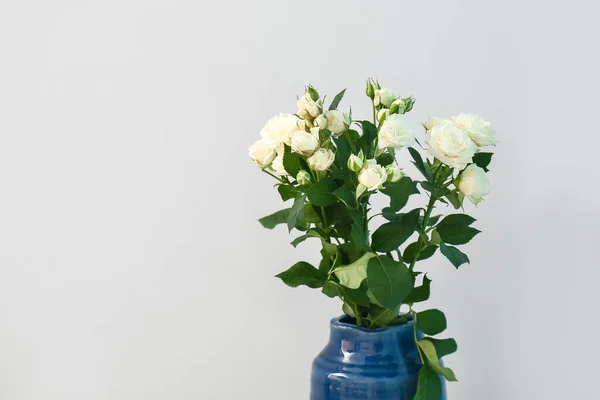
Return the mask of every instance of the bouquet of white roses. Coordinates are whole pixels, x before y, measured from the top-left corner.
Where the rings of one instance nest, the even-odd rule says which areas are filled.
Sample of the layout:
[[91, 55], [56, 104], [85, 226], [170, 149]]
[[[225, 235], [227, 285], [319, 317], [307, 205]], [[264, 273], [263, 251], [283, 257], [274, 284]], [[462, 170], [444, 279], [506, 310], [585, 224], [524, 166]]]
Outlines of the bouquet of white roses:
[[[455, 340], [432, 338], [446, 329], [446, 318], [439, 309], [416, 311], [413, 306], [429, 299], [431, 282], [426, 273], [417, 269], [417, 262], [434, 256], [438, 251], [457, 268], [470, 260], [456, 246], [465, 244], [481, 231], [471, 226], [476, 220], [463, 212], [443, 216], [433, 212], [441, 204], [461, 210], [465, 198], [476, 205], [489, 193], [488, 167], [493, 153], [481, 149], [497, 143], [490, 123], [473, 114], [460, 114], [450, 119], [432, 118], [424, 123], [424, 149], [432, 158], [424, 158], [416, 147], [421, 145], [405, 115], [414, 107], [415, 98], [404, 98], [373, 80], [367, 80], [366, 94], [372, 100], [373, 120], [352, 120], [352, 115], [337, 109], [345, 91], [338, 94], [327, 108], [316, 89], [310, 85], [299, 100], [297, 114], [281, 114], [272, 118], [261, 131], [262, 138], [250, 147], [249, 155], [263, 171], [276, 179], [278, 191], [283, 201], [293, 201], [291, 206], [259, 220], [269, 230], [282, 223], [301, 234], [291, 242], [294, 247], [308, 239], [320, 240], [322, 246], [320, 263], [316, 267], [302, 260], [277, 276], [291, 288], [302, 285], [321, 290], [326, 296], [339, 298], [343, 303], [342, 309], [362, 327], [378, 328], [415, 321], [415, 340], [422, 365], [416, 399], [437, 399], [441, 390], [438, 375], [442, 375], [449, 381], [456, 381], [454, 373], [439, 362], [440, 358], [455, 351], [457, 347]], [[412, 180], [396, 163], [396, 156], [409, 157], [422, 176]], [[370, 197], [378, 191], [389, 198], [389, 206], [374, 215], [370, 205]], [[409, 196], [425, 193], [428, 198], [423, 207], [405, 211]], [[388, 221], [371, 232], [370, 222], [377, 214]], [[408, 312], [400, 314], [401, 305], [407, 305]], [[418, 329], [426, 336], [419, 340]]]

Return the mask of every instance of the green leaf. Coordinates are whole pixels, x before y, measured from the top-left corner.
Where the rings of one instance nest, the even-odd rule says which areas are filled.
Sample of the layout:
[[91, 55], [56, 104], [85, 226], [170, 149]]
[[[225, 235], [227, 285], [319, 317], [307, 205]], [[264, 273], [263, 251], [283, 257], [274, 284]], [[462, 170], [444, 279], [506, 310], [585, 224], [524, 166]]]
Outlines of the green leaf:
[[263, 217], [258, 220], [264, 228], [271, 229], [278, 225], [287, 223], [288, 217], [291, 209], [287, 208], [276, 212], [270, 215]]
[[430, 296], [430, 287], [431, 281], [426, 274], [423, 278], [423, 282], [421, 286], [415, 287], [410, 294], [404, 301], [405, 304], [413, 304], [418, 302], [422, 302], [428, 300]]
[[290, 210], [287, 221], [288, 230], [290, 233], [296, 225], [303, 220], [304, 216], [304, 211], [305, 199], [303, 195], [296, 198]]
[[296, 197], [297, 193], [297, 192], [293, 186], [286, 184], [280, 184], [282, 185], [278, 185], [277, 189], [281, 197], [281, 198], [284, 202], [288, 200]]
[[369, 318], [375, 327], [381, 328], [389, 326], [393, 324], [397, 320], [398, 316], [399, 309], [397, 308], [393, 309], [393, 310], [378, 306], [371, 303], [369, 311]]
[[323, 235], [316, 230], [314, 229], [309, 229], [306, 233], [298, 237], [291, 242], [292, 246], [295, 247], [299, 244], [310, 238], [318, 238], [322, 240], [325, 240], [324, 235]]
[[299, 154], [292, 152], [290, 147], [284, 144], [284, 149], [283, 164], [284, 168], [289, 175], [295, 178], [300, 170], [306, 169], [305, 164], [301, 158]]
[[339, 280], [341, 285], [353, 289], [359, 288], [362, 282], [367, 276], [367, 266], [370, 259], [376, 256], [374, 253], [367, 253], [351, 264], [337, 268], [333, 271]]
[[359, 121], [362, 127], [363, 132], [361, 136], [357, 141], [357, 145], [362, 149], [364, 153], [367, 158], [373, 158], [375, 151], [373, 144], [378, 135], [378, 129], [374, 124], [369, 121]]
[[327, 206], [332, 204], [336, 202], [337, 200], [336, 196], [332, 193], [338, 188], [334, 180], [330, 178], [323, 178], [310, 187], [306, 192], [309, 200], [313, 205], [318, 206]]
[[418, 378], [417, 391], [415, 395], [414, 400], [440, 400], [442, 393], [442, 383], [440, 377], [426, 365], [423, 365], [419, 371]]
[[393, 221], [382, 225], [372, 234], [372, 243], [371, 248], [379, 252], [386, 252], [395, 250], [411, 236], [415, 232], [418, 219], [421, 209], [416, 209], [402, 216], [402, 218], [398, 221]]
[[457, 192], [451, 192], [446, 195], [446, 197], [451, 204], [452, 204], [455, 209], [458, 209], [462, 207], [462, 200], [465, 198], [460, 196]]
[[368, 239], [368, 234], [365, 230], [365, 228], [362, 223], [362, 219], [356, 219], [352, 225], [351, 236], [352, 240], [358, 249], [365, 252], [370, 252], [371, 250], [369, 246]]
[[414, 284], [414, 279], [408, 268], [403, 263], [398, 262], [387, 256], [380, 256], [369, 259], [367, 270], [368, 283], [370, 290], [379, 303], [386, 308], [393, 309], [401, 304], [405, 298], [409, 295], [413, 288]]
[[356, 317], [356, 314], [353, 308], [348, 302], [344, 302], [342, 309], [344, 313], [350, 316], [351, 317]]
[[412, 194], [416, 194], [420, 193], [417, 188], [417, 184], [408, 177], [403, 177], [400, 181], [393, 183], [386, 183], [385, 188], [380, 191], [390, 197], [390, 204], [391, 208], [397, 211], [401, 210], [407, 203], [409, 198]]
[[323, 286], [327, 277], [324, 273], [320, 271], [310, 264], [302, 261], [295, 264], [292, 267], [276, 276], [282, 280], [285, 284], [291, 287], [296, 287], [303, 285], [313, 288], [318, 288]]
[[307, 223], [322, 223], [321, 218], [322, 218], [317, 212], [312, 205], [313, 204], [305, 204], [304, 209], [304, 222]]
[[396, 213], [394, 209], [390, 207], [386, 207], [382, 209], [382, 213], [383, 217], [389, 221], [400, 220], [405, 213], [401, 213], [397, 214]]
[[351, 152], [351, 146], [349, 142], [347, 135], [343, 135], [337, 138], [333, 138], [333, 140], [336, 145], [336, 150], [335, 154], [336, 160], [336, 164], [340, 167], [336, 171], [338, 176], [342, 179], [346, 180], [350, 180], [350, 172], [347, 167], [347, 163]]
[[318, 269], [322, 272], [326, 274], [328, 274], [333, 264], [331, 255], [324, 249], [323, 248], [320, 252], [322, 258], [319, 264], [319, 268]]
[[432, 173], [430, 167], [426, 164], [424, 163], [423, 159], [420, 154], [417, 150], [411, 147], [408, 147], [408, 150], [414, 160], [413, 163], [416, 167], [423, 175], [428, 181], [432, 179]]
[[345, 93], [346, 89], [343, 90], [335, 96], [330, 106], [329, 105], [329, 110], [336, 110]]
[[437, 215], [437, 216], [430, 217], [428, 221], [427, 226], [433, 226], [438, 222], [441, 217], [441, 215]]
[[335, 244], [327, 242], [322, 242], [323, 250], [327, 252], [328, 254], [333, 255], [335, 256], [337, 253], [337, 247]]
[[438, 226], [451, 225], [469, 226], [476, 221], [476, 219], [466, 214], [452, 214], [447, 216], [442, 220]]
[[428, 182], [421, 182], [421, 187], [425, 190], [429, 192], [438, 197], [441, 197], [446, 195], [451, 192], [448, 190], [450, 189], [437, 187], [432, 184]]
[[393, 164], [395, 160], [394, 156], [392, 154], [388, 153], [384, 153], [380, 155], [380, 156], [376, 158], [378, 164], [385, 167], [385, 166]]
[[[417, 261], [428, 259], [434, 255], [437, 249], [437, 245], [431, 244], [433, 245], [428, 245], [421, 249], [420, 253], [416, 260]], [[408, 245], [405, 250], [403, 255], [403, 259], [411, 261], [414, 259], [417, 245], [418, 242], [415, 242]]]
[[455, 340], [451, 338], [443, 339], [437, 339], [429, 337], [422, 339], [432, 342], [435, 348], [437, 355], [440, 359], [445, 356], [453, 353], [457, 351], [457, 344]]
[[465, 244], [469, 242], [473, 237], [477, 235], [480, 231], [474, 228], [468, 226], [460, 225], [443, 225], [441, 224], [436, 227], [436, 230], [440, 236], [443, 241], [450, 244], [459, 245]]
[[473, 159], [473, 163], [477, 165], [481, 168], [486, 172], [490, 171], [487, 168], [491, 162], [493, 153], [479, 152], [474, 155]]
[[439, 364], [439, 361], [435, 346], [432, 342], [425, 340], [421, 340], [417, 342], [417, 344], [422, 352], [426, 356], [429, 366], [432, 370], [438, 374], [442, 375], [449, 381], [457, 381], [456, 377], [453, 371], [449, 368], [444, 367]]
[[438, 334], [442, 332], [446, 329], [447, 325], [446, 318], [444, 314], [440, 310], [436, 309], [430, 309], [417, 313], [417, 325], [420, 330], [424, 333], [430, 335], [434, 335]]
[[339, 297], [342, 299], [344, 295], [343, 288], [342, 286], [335, 282], [330, 280], [327, 280], [323, 286], [322, 291], [322, 293], [331, 298]]
[[455, 247], [451, 246], [447, 246], [444, 242], [440, 242], [440, 249], [442, 254], [458, 269], [462, 265], [466, 263], [470, 263], [468, 256]]
[[349, 208], [354, 208], [356, 204], [356, 199], [355, 192], [351, 190], [343, 188], [339, 188], [332, 193], [339, 199]]
[[367, 295], [366, 289], [363, 285], [357, 289], [343, 288], [344, 294], [346, 299], [348, 299], [354, 303], [361, 306], [368, 307], [370, 304], [369, 298]]

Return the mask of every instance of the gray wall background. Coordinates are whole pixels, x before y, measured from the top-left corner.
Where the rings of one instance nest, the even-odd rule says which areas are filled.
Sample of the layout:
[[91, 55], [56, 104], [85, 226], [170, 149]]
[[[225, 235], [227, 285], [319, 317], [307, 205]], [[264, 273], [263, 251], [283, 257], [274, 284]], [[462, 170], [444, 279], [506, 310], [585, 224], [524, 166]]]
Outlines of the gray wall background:
[[479, 208], [468, 207], [485, 233], [465, 248], [473, 264], [456, 271], [439, 255], [424, 265], [434, 279], [434, 294], [427, 306], [443, 308], [449, 319], [449, 334], [458, 339], [460, 352], [446, 359], [461, 381], [448, 387], [451, 400], [596, 399], [598, 278], [597, 243], [600, 233], [597, 168], [600, 137], [597, 119], [599, 79], [597, 10], [592, 2], [447, 0], [441, 1], [232, 1], [210, 2], [162, 0], [52, 1], [1, 1], [0, 8], [0, 398], [8, 400], [307, 399], [310, 362], [327, 340], [329, 318], [340, 313], [340, 304], [308, 289], [289, 290], [272, 276], [299, 260], [316, 261], [316, 243], [291, 248], [286, 230], [266, 231], [255, 220], [282, 207], [271, 181], [247, 159], [247, 148], [272, 114], [295, 110], [295, 98], [309, 82], [331, 96], [347, 86], [346, 106], [352, 104], [355, 116], [369, 116], [368, 99], [363, 95], [364, 79], [372, 75], [404, 95], [413, 94], [418, 100], [411, 117], [416, 125], [427, 116], [448, 116], [465, 110], [480, 114], [494, 122], [500, 141], [491, 174], [493, 193]]

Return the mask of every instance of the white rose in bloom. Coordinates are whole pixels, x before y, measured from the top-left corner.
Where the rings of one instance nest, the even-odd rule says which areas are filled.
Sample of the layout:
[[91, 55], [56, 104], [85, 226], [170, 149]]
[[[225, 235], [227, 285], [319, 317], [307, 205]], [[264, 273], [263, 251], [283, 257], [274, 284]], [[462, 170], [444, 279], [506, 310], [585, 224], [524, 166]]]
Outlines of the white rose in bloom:
[[398, 94], [387, 88], [382, 88], [375, 91], [374, 103], [376, 107], [377, 106], [382, 105], [389, 108], [394, 100], [396, 100], [399, 96]]
[[390, 182], [397, 182], [402, 178], [406, 175], [405, 174], [401, 168], [397, 166], [393, 165], [389, 165], [385, 167], [388, 176], [387, 180]]
[[284, 148], [285, 147], [281, 146], [277, 148], [277, 155], [273, 161], [271, 165], [271, 167], [275, 172], [278, 176], [287, 176], [288, 174], [283, 165]]
[[405, 146], [411, 146], [416, 143], [414, 133], [410, 125], [404, 116], [399, 114], [393, 114], [384, 121], [378, 133], [378, 148], [383, 149], [387, 147], [393, 147], [398, 149]]
[[249, 155], [252, 160], [261, 168], [266, 168], [272, 163], [276, 156], [276, 152], [265, 139], [261, 139], [250, 146], [249, 151]]
[[319, 115], [320, 111], [318, 104], [313, 100], [307, 91], [297, 102], [298, 111], [298, 115], [303, 118], [314, 118]]
[[328, 121], [325, 115], [324, 114], [320, 114], [314, 121], [314, 125], [320, 128], [321, 129], [326, 129]]
[[476, 205], [480, 202], [482, 197], [490, 193], [490, 182], [484, 170], [475, 164], [471, 164], [461, 174], [458, 188], [472, 203]]
[[428, 121], [423, 122], [423, 126], [424, 126], [426, 130], [430, 130], [435, 126], [445, 122], [451, 122], [448, 120], [435, 117], [432, 117], [427, 120]]
[[428, 146], [427, 151], [433, 156], [448, 166], [461, 170], [471, 163], [473, 157], [477, 150], [477, 146], [469, 137], [467, 133], [459, 128], [452, 122], [445, 122], [434, 126], [426, 132], [425, 142]]
[[336, 136], [340, 135], [347, 130], [351, 122], [349, 118], [346, 114], [341, 111], [337, 110], [331, 110], [324, 113], [327, 120], [327, 128]]
[[453, 117], [453, 120], [458, 127], [466, 131], [471, 139], [480, 147], [493, 145], [497, 142], [495, 138], [493, 129], [490, 123], [477, 115], [460, 113], [458, 116]]
[[335, 153], [328, 149], [321, 148], [314, 152], [307, 160], [310, 168], [315, 171], [325, 171], [331, 166], [335, 159]]
[[310, 155], [319, 147], [318, 132], [318, 128], [312, 128], [310, 133], [303, 130], [299, 130], [295, 132], [292, 136], [291, 141], [291, 147], [294, 152], [299, 153], [306, 156]]
[[265, 126], [261, 131], [261, 136], [268, 141], [273, 148], [276, 148], [283, 144], [291, 145], [291, 137], [298, 129], [298, 118], [291, 114], [279, 114], [269, 120]]
[[374, 191], [382, 188], [387, 179], [387, 173], [385, 168], [378, 164], [375, 159], [365, 160], [365, 164], [358, 174], [358, 178], [359, 184], [357, 188], [357, 197], [361, 195], [365, 190]]

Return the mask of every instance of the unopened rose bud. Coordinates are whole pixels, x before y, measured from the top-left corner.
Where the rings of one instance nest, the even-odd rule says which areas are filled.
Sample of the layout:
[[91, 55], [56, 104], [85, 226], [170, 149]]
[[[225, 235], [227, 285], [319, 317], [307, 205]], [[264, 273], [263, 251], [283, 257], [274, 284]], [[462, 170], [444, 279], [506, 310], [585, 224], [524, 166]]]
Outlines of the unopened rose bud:
[[397, 182], [405, 176], [405, 174], [401, 168], [397, 166], [392, 165], [388, 165], [387, 167], [386, 165], [386, 171], [388, 176], [387, 179], [390, 182]]
[[311, 86], [309, 86], [306, 91], [308, 93], [312, 100], [316, 102], [319, 98], [319, 93]]
[[310, 183], [311, 182], [311, 178], [309, 173], [307, 171], [301, 170], [300, 170], [297, 175], [296, 179], [299, 184], [302, 185], [306, 185]]
[[397, 99], [392, 102], [392, 103], [390, 107], [390, 113], [395, 114], [395, 113], [404, 114], [406, 107], [405, 101], [401, 99]]
[[366, 88], [365, 92], [367, 96], [371, 99], [375, 98], [374, 97], [375, 89], [373, 85], [373, 83], [371, 79], [368, 79], [367, 81]]
[[356, 172], [360, 171], [362, 169], [364, 162], [364, 160], [360, 157], [356, 155], [353, 154], [349, 156], [348, 163], [348, 167], [351, 171]]
[[387, 118], [390, 114], [390, 110], [386, 109], [382, 109], [378, 111], [377, 115], [377, 119], [380, 124], [382, 124]]
[[321, 129], [326, 129], [327, 127], [327, 118], [324, 114], [320, 114], [314, 121], [314, 124], [315, 126], [320, 128]]

